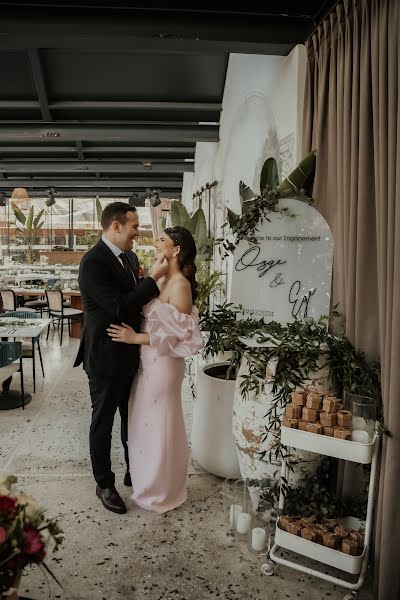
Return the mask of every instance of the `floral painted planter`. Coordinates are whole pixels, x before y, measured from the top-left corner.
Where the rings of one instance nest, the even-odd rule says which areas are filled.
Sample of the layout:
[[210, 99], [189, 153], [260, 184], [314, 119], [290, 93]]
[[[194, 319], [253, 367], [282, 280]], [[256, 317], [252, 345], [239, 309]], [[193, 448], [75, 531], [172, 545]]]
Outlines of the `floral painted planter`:
[[[279, 460], [269, 460], [268, 453], [261, 461], [260, 452], [268, 451], [275, 438], [271, 434], [263, 441], [266, 431], [266, 415], [273, 400], [272, 387], [277, 365], [276, 360], [272, 359], [267, 365], [266, 382], [264, 392], [259, 394], [251, 393], [245, 398], [241, 395], [240, 384], [243, 376], [248, 373], [248, 363], [245, 353], [237, 377], [234, 394], [233, 419], [233, 435], [238, 452], [241, 475], [243, 478], [258, 479], [269, 478], [275, 481], [279, 481], [281, 465]], [[306, 475], [315, 472], [320, 461], [320, 457], [314, 453], [294, 450], [293, 455], [297, 464], [296, 469], [290, 473], [290, 484], [295, 485]], [[318, 371], [310, 375], [310, 379], [306, 381], [304, 385], [313, 385], [319, 390], [329, 391], [329, 369], [321, 367]]]
[[230, 363], [224, 362], [214, 363], [202, 366], [198, 369], [196, 397], [193, 410], [192, 439], [192, 456], [205, 470], [220, 477], [229, 478], [240, 477], [240, 472], [236, 448], [232, 434], [232, 414], [235, 385], [235, 380], [226, 380], [225, 375]]

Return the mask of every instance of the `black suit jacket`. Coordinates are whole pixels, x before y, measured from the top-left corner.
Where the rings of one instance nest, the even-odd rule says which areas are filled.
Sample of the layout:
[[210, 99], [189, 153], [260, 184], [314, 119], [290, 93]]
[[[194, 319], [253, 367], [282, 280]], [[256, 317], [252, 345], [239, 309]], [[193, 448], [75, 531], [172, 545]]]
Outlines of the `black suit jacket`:
[[80, 263], [79, 276], [79, 283], [84, 309], [84, 324], [78, 354], [73, 366], [83, 365], [85, 371], [91, 377], [98, 375], [114, 376], [123, 375], [134, 375], [138, 368], [139, 360], [139, 346], [115, 342], [108, 336], [106, 329], [112, 323], [120, 324], [124, 322], [132, 326], [138, 332], [140, 328], [142, 307], [156, 297], [160, 293], [154, 279], [148, 277], [139, 281], [137, 269], [139, 264], [136, 255], [132, 252], [128, 254], [132, 269], [136, 273], [137, 285], [131, 275], [127, 273], [120, 262], [101, 239], [96, 245], [85, 254]]

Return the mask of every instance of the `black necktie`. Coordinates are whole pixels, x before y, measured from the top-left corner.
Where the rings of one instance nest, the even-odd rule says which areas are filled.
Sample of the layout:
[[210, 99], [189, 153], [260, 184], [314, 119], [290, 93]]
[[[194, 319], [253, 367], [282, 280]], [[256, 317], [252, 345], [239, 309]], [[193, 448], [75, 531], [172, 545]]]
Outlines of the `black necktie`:
[[134, 280], [136, 284], [136, 279], [133, 272], [129, 262], [129, 260], [126, 254], [126, 253], [123, 252], [119, 255], [121, 259], [125, 270], [130, 277], [134, 279]]

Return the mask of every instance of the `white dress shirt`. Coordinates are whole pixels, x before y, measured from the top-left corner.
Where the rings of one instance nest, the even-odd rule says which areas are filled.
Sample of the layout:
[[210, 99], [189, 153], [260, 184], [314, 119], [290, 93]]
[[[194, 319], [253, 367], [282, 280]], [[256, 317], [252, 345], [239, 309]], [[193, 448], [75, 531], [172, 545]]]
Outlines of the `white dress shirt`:
[[[121, 256], [120, 256], [124, 251], [122, 250], [108, 239], [108, 238], [103, 235], [102, 237], [102, 241], [106, 244], [116, 257], [119, 261], [123, 268], [125, 269]], [[135, 282], [136, 284], [137, 282], [137, 278], [135, 274], [131, 268], [132, 275]]]

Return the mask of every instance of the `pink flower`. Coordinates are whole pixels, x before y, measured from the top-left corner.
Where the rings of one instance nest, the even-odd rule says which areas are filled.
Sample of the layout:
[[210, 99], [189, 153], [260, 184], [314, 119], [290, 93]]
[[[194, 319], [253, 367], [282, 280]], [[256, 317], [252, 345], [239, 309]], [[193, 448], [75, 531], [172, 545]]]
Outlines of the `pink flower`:
[[7, 533], [5, 529], [5, 528], [0, 526], [0, 545], [4, 543], [7, 537]]
[[0, 495], [0, 514], [2, 513], [8, 517], [12, 515], [15, 511], [17, 502], [15, 498], [8, 496]]
[[34, 562], [39, 563], [43, 561], [45, 556], [45, 546], [44, 541], [41, 535], [38, 530], [28, 525], [24, 527], [23, 536], [23, 553], [32, 557], [31, 559], [33, 563]]

